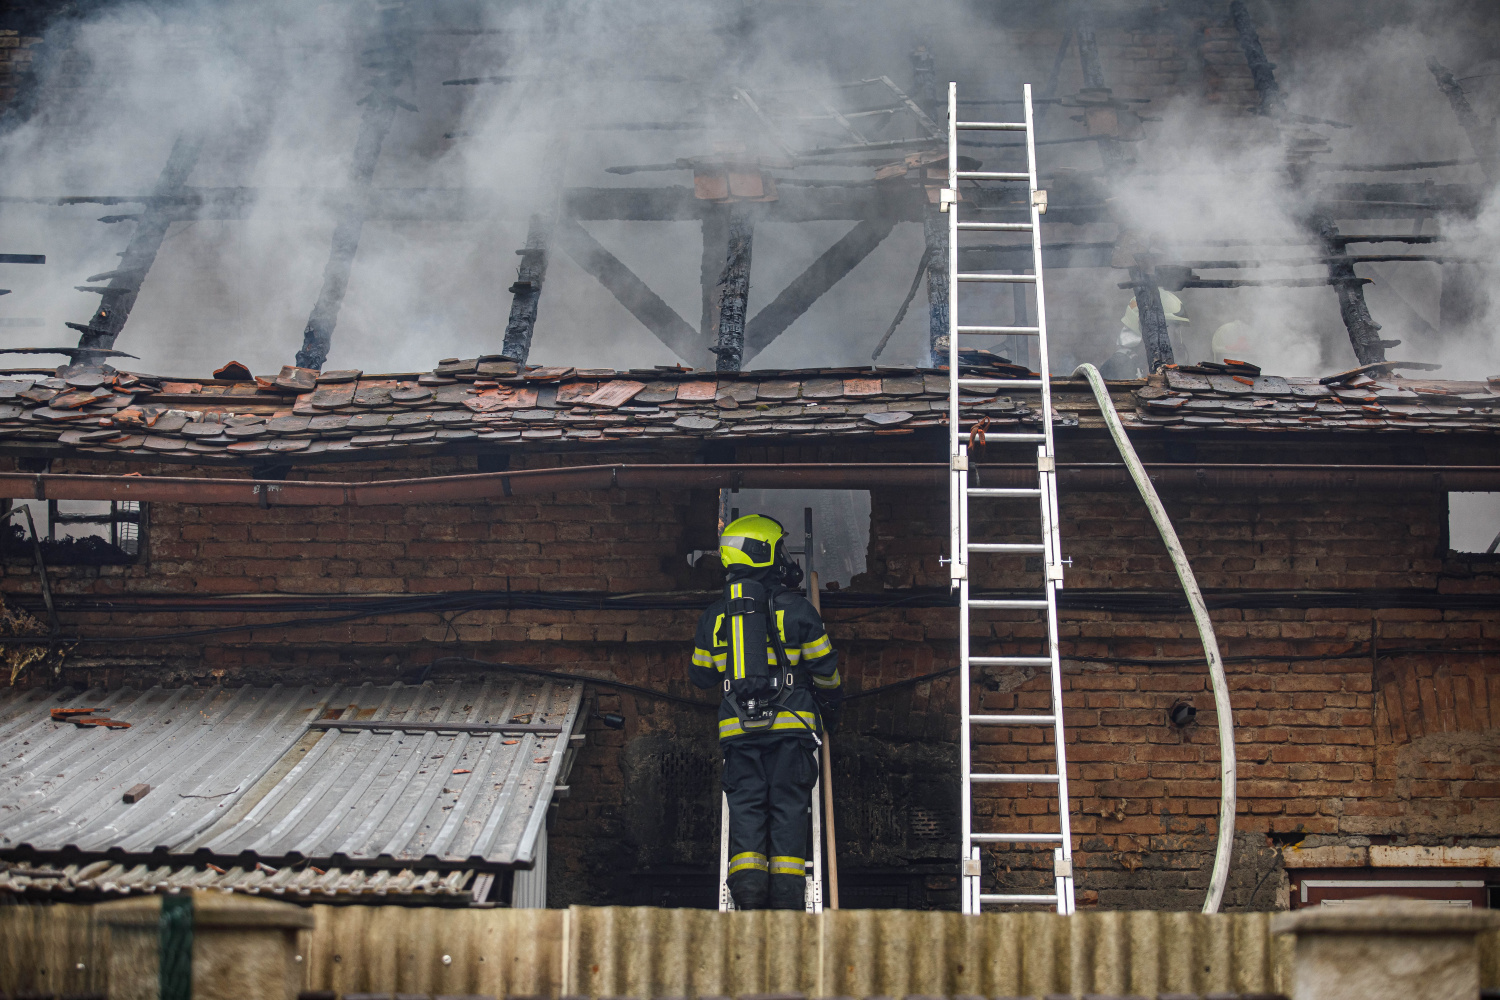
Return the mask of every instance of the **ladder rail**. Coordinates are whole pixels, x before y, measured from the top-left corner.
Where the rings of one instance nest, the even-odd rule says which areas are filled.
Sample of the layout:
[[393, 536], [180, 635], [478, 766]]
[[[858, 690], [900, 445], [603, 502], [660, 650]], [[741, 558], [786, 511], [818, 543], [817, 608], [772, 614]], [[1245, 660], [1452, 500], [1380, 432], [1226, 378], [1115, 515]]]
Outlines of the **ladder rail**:
[[[811, 838], [811, 856], [804, 863], [806, 873], [805, 904], [806, 913], [822, 913], [824, 908], [821, 791], [821, 775], [812, 788], [809, 810]], [[727, 884], [729, 861], [729, 812], [727, 794], [721, 791], [721, 830], [718, 905], [719, 912], [737, 910]]]
[[[1038, 186], [1032, 86], [1023, 86], [1023, 123], [964, 122], [958, 119], [957, 84], [950, 83], [948, 95], [948, 184], [940, 203], [949, 216], [947, 349], [949, 373], [950, 584], [959, 597], [961, 841], [961, 909], [966, 913], [979, 913], [985, 904], [1054, 903], [1059, 914], [1074, 913], [1070, 803], [1067, 775], [1056, 591], [1063, 586], [1049, 350], [1040, 226], [1042, 209]], [[960, 390], [1003, 387], [1038, 390], [1041, 427], [1037, 433], [990, 434], [990, 440], [1036, 443], [1038, 488], [1010, 490], [969, 488], [969, 455], [963, 439], [959, 404]], [[1054, 786], [1058, 809], [1058, 833], [975, 831], [973, 793], [975, 784], [1034, 784]], [[1056, 773], [1045, 775], [992, 775], [973, 772], [973, 741], [974, 726], [1016, 725], [1052, 728]], [[973, 667], [989, 665], [1033, 665], [1047, 669], [1052, 710], [1046, 714], [974, 714], [972, 703]], [[982, 891], [982, 855], [978, 844], [1054, 844], [1054, 892], [986, 893]], [[1008, 607], [1039, 610], [1047, 616], [1045, 656], [972, 656], [972, 611]], [[1038, 378], [1007, 380], [962, 377], [959, 365], [959, 336], [1003, 333], [1036, 336]], [[970, 601], [971, 554], [1039, 552], [1042, 556], [1043, 585], [1037, 600]], [[1031, 284], [1035, 290], [1036, 326], [960, 324], [958, 314], [961, 282]], [[976, 543], [970, 542], [969, 497], [1036, 498], [1041, 542]], [[958, 270], [960, 231], [1029, 232], [1033, 259], [1030, 274], [1004, 275]], [[1025, 181], [1028, 186], [1029, 223], [991, 223], [960, 221], [959, 181]], [[959, 171], [958, 131], [974, 129], [1024, 132], [1027, 171]]]

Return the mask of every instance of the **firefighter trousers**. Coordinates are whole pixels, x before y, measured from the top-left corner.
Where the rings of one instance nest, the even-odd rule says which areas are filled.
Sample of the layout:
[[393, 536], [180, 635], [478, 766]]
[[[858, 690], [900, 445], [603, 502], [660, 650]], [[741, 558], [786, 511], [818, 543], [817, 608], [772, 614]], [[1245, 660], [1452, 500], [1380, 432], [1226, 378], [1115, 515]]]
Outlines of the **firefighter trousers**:
[[737, 909], [803, 909], [805, 905], [805, 863], [810, 833], [810, 795], [819, 774], [815, 745], [809, 740], [792, 736], [769, 736], [761, 738], [739, 739], [723, 744], [724, 763], [723, 784], [729, 811], [729, 873], [726, 881]]

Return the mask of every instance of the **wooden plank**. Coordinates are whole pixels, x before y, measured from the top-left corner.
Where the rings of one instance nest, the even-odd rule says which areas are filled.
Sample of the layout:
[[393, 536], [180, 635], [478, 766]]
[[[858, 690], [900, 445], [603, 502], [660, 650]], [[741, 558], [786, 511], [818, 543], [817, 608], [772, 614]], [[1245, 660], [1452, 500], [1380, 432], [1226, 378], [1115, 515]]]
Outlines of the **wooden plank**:
[[646, 388], [644, 383], [629, 381], [618, 381], [605, 384], [594, 393], [582, 401], [583, 405], [604, 408], [613, 408], [624, 404]]

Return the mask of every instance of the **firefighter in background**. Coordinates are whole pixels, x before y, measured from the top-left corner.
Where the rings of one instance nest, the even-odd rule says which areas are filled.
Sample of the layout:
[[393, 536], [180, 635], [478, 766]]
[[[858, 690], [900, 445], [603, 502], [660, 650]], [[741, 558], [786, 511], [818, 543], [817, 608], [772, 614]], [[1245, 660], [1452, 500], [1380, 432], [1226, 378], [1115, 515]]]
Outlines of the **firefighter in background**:
[[[1121, 320], [1122, 327], [1118, 336], [1117, 351], [1099, 367], [1103, 378], [1115, 380], [1141, 378], [1146, 374], [1147, 360], [1143, 345], [1139, 313], [1136, 299], [1132, 297]], [[1158, 289], [1168, 324], [1186, 324], [1191, 322], [1185, 313], [1182, 301], [1177, 295], [1164, 289]]]
[[718, 727], [724, 761], [723, 784], [729, 811], [729, 890], [737, 909], [803, 909], [805, 904], [805, 865], [809, 852], [811, 792], [819, 775], [818, 750], [825, 725], [831, 732], [841, 684], [836, 655], [818, 613], [807, 599], [793, 589], [801, 582], [802, 569], [787, 557], [783, 525], [768, 516], [750, 515], [731, 521], [720, 540], [720, 556], [727, 573], [723, 596], [705, 611], [698, 624], [689, 677], [696, 686], [722, 690]]

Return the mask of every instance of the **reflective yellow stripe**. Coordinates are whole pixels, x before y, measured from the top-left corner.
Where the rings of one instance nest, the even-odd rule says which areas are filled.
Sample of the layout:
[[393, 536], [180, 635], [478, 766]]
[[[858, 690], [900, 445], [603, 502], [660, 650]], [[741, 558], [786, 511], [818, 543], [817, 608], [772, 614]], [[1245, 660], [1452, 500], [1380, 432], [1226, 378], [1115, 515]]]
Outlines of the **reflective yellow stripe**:
[[721, 653], [717, 653], [712, 657], [713, 666], [721, 673], [725, 671], [727, 667], [727, 654]]
[[775, 856], [770, 859], [770, 871], [774, 874], [805, 876], [805, 859], [786, 856]]
[[801, 653], [809, 659], [818, 658], [832, 653], [831, 641], [826, 633], [809, 643], [804, 643], [801, 647]]
[[778, 633], [783, 644], [786, 644], [785, 616], [785, 610], [778, 610], [776, 613], [776, 620]]
[[764, 871], [768, 869], [767, 859], [765, 855], [757, 852], [744, 852], [734, 856], [730, 862], [729, 875], [741, 870], [759, 870]]
[[830, 677], [823, 677], [815, 674], [811, 676], [816, 687], [825, 689], [836, 688], [841, 684], [841, 679], [836, 669]]
[[706, 668], [714, 667], [714, 658], [710, 652], [701, 648], [695, 647], [692, 656], [692, 661], [693, 665]]
[[[794, 713], [783, 710], [779, 712], [770, 730], [792, 730], [801, 732], [816, 731], [817, 717], [814, 712], [798, 712]], [[721, 739], [745, 734], [737, 717], [719, 720], [719, 735]]]
[[[812, 712], [798, 712], [794, 713], [781, 710], [772, 726], [772, 730], [792, 729], [806, 731], [809, 727], [816, 728], [816, 715]], [[799, 716], [803, 721], [797, 721]]]
[[[743, 628], [743, 615], [732, 615], [731, 638], [734, 660], [734, 679], [745, 679], [745, 665], [746, 661]], [[735, 582], [731, 587], [731, 598], [736, 599], [742, 597], [743, 585]]]

